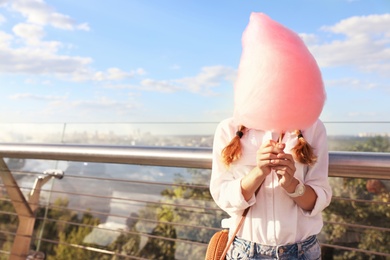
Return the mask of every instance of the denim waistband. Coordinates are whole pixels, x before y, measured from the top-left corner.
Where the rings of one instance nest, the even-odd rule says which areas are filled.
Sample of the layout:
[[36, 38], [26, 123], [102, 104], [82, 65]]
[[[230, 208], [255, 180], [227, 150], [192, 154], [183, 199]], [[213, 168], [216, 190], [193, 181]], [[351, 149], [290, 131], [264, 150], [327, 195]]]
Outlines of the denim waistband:
[[258, 243], [252, 242], [236, 237], [235, 240], [237, 242], [251, 251], [251, 253], [257, 255], [257, 254], [264, 255], [276, 258], [282, 258], [287, 255], [293, 255], [297, 256], [302, 255], [304, 251], [308, 249], [317, 243], [317, 239], [315, 235], [313, 235], [302, 241], [292, 244], [281, 245], [275, 246], [263, 245]]

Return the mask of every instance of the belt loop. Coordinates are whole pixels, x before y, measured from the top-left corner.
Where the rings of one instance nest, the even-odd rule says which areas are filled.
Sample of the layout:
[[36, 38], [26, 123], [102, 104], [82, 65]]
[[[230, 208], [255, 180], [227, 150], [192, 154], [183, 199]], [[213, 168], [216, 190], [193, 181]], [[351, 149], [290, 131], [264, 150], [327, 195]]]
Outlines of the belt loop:
[[277, 259], [281, 259], [279, 257], [279, 248], [282, 246], [277, 245], [275, 248], [275, 254]]
[[255, 252], [255, 243], [254, 242], [250, 242], [250, 250], [249, 257], [253, 258], [252, 257], [254, 256]]
[[301, 256], [302, 250], [302, 242], [298, 242], [300, 243], [297, 243], [297, 250], [298, 256], [297, 254], [298, 258], [299, 259], [300, 254]]

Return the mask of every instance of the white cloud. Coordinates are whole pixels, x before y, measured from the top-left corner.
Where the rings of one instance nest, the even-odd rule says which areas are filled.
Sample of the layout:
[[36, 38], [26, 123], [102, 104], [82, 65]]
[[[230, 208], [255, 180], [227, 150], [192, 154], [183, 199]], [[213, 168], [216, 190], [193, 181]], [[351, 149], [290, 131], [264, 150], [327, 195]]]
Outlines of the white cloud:
[[370, 82], [356, 78], [338, 78], [340, 79], [330, 80], [326, 80], [325, 85], [329, 87], [346, 87], [356, 89], [365, 89], [367, 90], [381, 87], [382, 86], [378, 83]]
[[338, 23], [332, 26], [325, 26], [321, 28], [324, 32], [328, 33], [337, 38], [329, 42], [313, 44], [310, 40], [307, 43], [317, 60], [320, 66], [324, 67], [345, 66], [353, 66], [361, 71], [379, 73], [383, 76], [389, 76], [390, 66], [390, 33], [389, 29], [390, 19], [390, 14], [385, 14], [381, 15], [356, 16], [342, 20]]
[[146, 79], [141, 82], [141, 89], [144, 90], [162, 92], [169, 92], [186, 91], [203, 95], [214, 95], [217, 93], [213, 91], [213, 88], [220, 86], [222, 82], [227, 81], [231, 82], [235, 79], [236, 75], [236, 70], [229, 67], [219, 66], [202, 67], [199, 74], [192, 77], [188, 77], [170, 80], [158, 80]]
[[124, 71], [118, 68], [110, 68], [105, 71], [96, 71], [90, 67], [93, 58], [59, 54], [60, 49], [64, 47], [63, 43], [56, 41], [51, 41], [43, 40], [46, 34], [45, 30], [45, 26], [49, 25], [58, 29], [73, 30], [90, 30], [87, 23], [77, 24], [73, 19], [66, 15], [57, 12], [42, 0], [14, 0], [8, 5], [9, 9], [22, 14], [27, 20], [14, 25], [12, 29], [13, 35], [0, 30], [0, 57], [0, 72], [5, 73], [11, 73], [39, 75], [46, 75], [60, 78], [62, 80], [79, 82], [84, 81], [111, 81], [120, 80], [133, 77], [137, 75], [143, 75], [147, 72], [141, 68], [130, 71]]
[[223, 81], [227, 81], [232, 82], [236, 77], [236, 70], [232, 68], [228, 67], [220, 66], [211, 66], [209, 67], [203, 67], [200, 73], [194, 77], [190, 77], [174, 80], [174, 81], [182, 86], [182, 89], [187, 90], [191, 92], [206, 95], [213, 95], [216, 93], [212, 89], [216, 87], [220, 86]]
[[121, 101], [111, 99], [107, 97], [101, 96], [92, 99], [66, 100], [58, 100], [50, 103], [46, 110], [45, 109], [47, 115], [61, 115], [64, 117], [68, 116], [68, 115], [72, 117], [72, 120], [101, 120], [102, 116], [115, 120], [116, 115], [120, 118], [124, 115], [128, 115], [133, 113], [142, 106], [136, 101], [129, 97], [129, 100]]
[[[0, 25], [6, 22], [6, 18], [2, 15], [0, 13]], [[0, 5], [1, 7], [1, 3]]]
[[317, 35], [313, 34], [300, 33], [299, 35], [305, 43], [307, 45], [313, 45], [318, 43], [319, 39]]
[[157, 80], [148, 78], [141, 81], [138, 85], [130, 84], [112, 84], [104, 86], [104, 88], [111, 89], [136, 89], [144, 91], [150, 91], [166, 93], [172, 93], [180, 91], [185, 91], [198, 94], [209, 96], [216, 95], [216, 93], [213, 89], [221, 86], [222, 82], [228, 82], [230, 83], [234, 81], [236, 77], [236, 70], [232, 68], [228, 67], [220, 66], [210, 66], [208, 67], [203, 67], [199, 73], [196, 76], [175, 79], [163, 80]]
[[0, 31], [0, 50], [3, 49], [8, 48], [13, 38], [13, 36], [4, 32]]
[[13, 33], [19, 38], [14, 42], [18, 43], [21, 41], [23, 48], [28, 48], [32, 53], [37, 51], [54, 54], [58, 52], [59, 49], [62, 45], [62, 43], [57, 41], [42, 41], [42, 39], [45, 35], [45, 32], [42, 26], [33, 24], [20, 23], [15, 25], [12, 29]]
[[135, 85], [127, 84], [112, 84], [108, 83], [110, 84], [105, 84], [103, 87], [103, 88], [108, 89], [112, 89], [116, 90], [123, 89], [135, 89], [139, 88]]
[[143, 107], [136, 101], [137, 95], [128, 95], [127, 100], [116, 100], [103, 96], [99, 96], [88, 99], [73, 99], [67, 94], [61, 96], [49, 95], [41, 95], [30, 93], [18, 93], [7, 97], [16, 102], [35, 101], [39, 101], [44, 107], [34, 112], [35, 116], [39, 114], [43, 118], [47, 116], [58, 118], [64, 118], [69, 117], [73, 120], [94, 120], [94, 118], [99, 119], [103, 114], [109, 118], [114, 119], [114, 116], [119, 116], [119, 118], [124, 115], [128, 115], [134, 113], [135, 110]]
[[[132, 78], [136, 76], [141, 76], [146, 74], [145, 70], [141, 68], [134, 70], [128, 71], [124, 71], [118, 68], [110, 68], [105, 71], [93, 71], [93, 69], [89, 68], [85, 66], [85, 67], [80, 68], [72, 73], [69, 77], [62, 79], [66, 80], [70, 80], [78, 82], [89, 81], [96, 81], [100, 82], [109, 81], [120, 81], [120, 80]], [[119, 87], [115, 85], [110, 86], [104, 88], [123, 88], [123, 87]]]
[[355, 16], [342, 20], [338, 23], [332, 26], [324, 26], [322, 29], [325, 31], [329, 31], [335, 33], [348, 35], [351, 38], [356, 38], [365, 37], [371, 35], [385, 34], [390, 37], [389, 28], [390, 18], [390, 14], [383, 14], [381, 15], [356, 16]]
[[10, 9], [20, 13], [27, 18], [27, 22], [15, 24], [12, 29], [13, 35], [0, 30], [0, 57], [0, 72], [5, 73], [18, 73], [39, 75], [66, 76], [65, 78], [69, 80], [69, 75], [76, 75], [82, 71], [88, 70], [87, 66], [91, 65], [92, 59], [87, 57], [70, 56], [57, 54], [63, 43], [56, 41], [42, 41], [45, 35], [44, 26], [51, 25], [57, 28], [72, 30], [80, 26], [85, 27], [85, 25], [79, 25], [67, 16], [54, 12], [44, 1], [38, 0], [15, 0], [10, 3]]
[[16, 36], [17, 36], [23, 39], [26, 43], [26, 44], [33, 45], [37, 45], [41, 43], [41, 39], [44, 37], [45, 33], [42, 27], [42, 26], [35, 25], [31, 24], [22, 23], [15, 25], [12, 30]]
[[140, 82], [140, 89], [148, 91], [152, 91], [170, 93], [175, 92], [181, 89], [180, 88], [179, 86], [174, 84], [172, 81], [168, 80], [161, 80], [145, 79]]
[[27, 22], [34, 24], [45, 26], [48, 25], [52, 26], [56, 28], [67, 30], [77, 30], [75, 29], [84, 30], [89, 30], [89, 26], [86, 24], [77, 24], [75, 20], [68, 16], [57, 12], [42, 0], [13, 0], [11, 6], [12, 9], [27, 18]]
[[10, 99], [15, 100], [20, 100], [27, 99], [41, 101], [48, 101], [53, 102], [51, 101], [65, 100], [67, 99], [67, 95], [63, 96], [44, 95], [39, 95], [30, 93], [19, 93], [9, 96]]
[[143, 75], [146, 73], [144, 69], [140, 68], [136, 69], [137, 70], [127, 72], [122, 70], [118, 68], [110, 68], [105, 72], [99, 71], [94, 74], [93, 79], [97, 81], [117, 80], [123, 80], [121, 79], [131, 78], [137, 75]]
[[37, 84], [44, 85], [48, 86], [53, 84], [52, 83], [50, 80], [47, 80], [43, 79], [43, 80], [39, 78], [40, 79], [34, 78], [26, 78], [24, 81], [25, 84]]
[[0, 55], [3, 59], [0, 59], [0, 72], [17, 73], [38, 74], [45, 75], [49, 74], [58, 75], [67, 75], [75, 73], [79, 70], [83, 70], [92, 60], [89, 58], [60, 55], [51, 52], [55, 49], [57, 45], [47, 44], [48, 48], [34, 48], [34, 49], [26, 47], [15, 49], [5, 47], [0, 45]]

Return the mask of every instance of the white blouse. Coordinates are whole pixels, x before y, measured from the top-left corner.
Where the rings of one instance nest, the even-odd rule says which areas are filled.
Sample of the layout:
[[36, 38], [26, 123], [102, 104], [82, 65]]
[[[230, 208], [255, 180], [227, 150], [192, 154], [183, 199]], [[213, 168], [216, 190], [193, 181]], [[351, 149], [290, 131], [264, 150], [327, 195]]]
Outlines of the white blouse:
[[[275, 172], [271, 172], [264, 181], [258, 194], [247, 201], [242, 196], [240, 183], [242, 178], [256, 166], [256, 153], [262, 143], [270, 139], [277, 140], [279, 135], [268, 131], [248, 129], [241, 138], [242, 152], [241, 158], [233, 163], [228, 167], [221, 161], [221, 151], [230, 142], [239, 128], [234, 123], [232, 117], [221, 122], [216, 129], [213, 148], [213, 161], [210, 188], [213, 198], [219, 207], [228, 213], [232, 217], [222, 221], [222, 227], [229, 228], [232, 234], [243, 212], [247, 207], [251, 207], [237, 236], [253, 242], [269, 245], [282, 245], [301, 241], [312, 235], [318, 234], [321, 230], [323, 223], [321, 211], [328, 206], [331, 200], [332, 192], [328, 180], [328, 151], [326, 130], [320, 119], [309, 128], [302, 131], [304, 137], [311, 145], [319, 160], [312, 166], [307, 166], [295, 161], [296, 171], [294, 177], [298, 179], [303, 183], [312, 187], [318, 196], [313, 211], [304, 211], [288, 196], [286, 191], [278, 185], [278, 179]], [[282, 141], [286, 146], [284, 150], [288, 154], [297, 142], [297, 135], [293, 132], [286, 132]]]

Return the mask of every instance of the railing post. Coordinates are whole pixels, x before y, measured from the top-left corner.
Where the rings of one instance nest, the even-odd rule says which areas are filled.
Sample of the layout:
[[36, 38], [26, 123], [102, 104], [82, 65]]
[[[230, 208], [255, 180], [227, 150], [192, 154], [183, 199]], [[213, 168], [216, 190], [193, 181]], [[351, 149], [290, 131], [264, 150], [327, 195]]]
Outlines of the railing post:
[[29, 195], [29, 200], [27, 201], [21, 190], [8, 167], [3, 158], [0, 158], [0, 175], [2, 179], [12, 203], [18, 216], [19, 222], [15, 238], [11, 249], [10, 260], [25, 260], [27, 257], [30, 250], [30, 246], [35, 222], [36, 221], [35, 212], [38, 207], [41, 188], [45, 183], [49, 181], [51, 177], [55, 177], [61, 179], [64, 175], [63, 171], [53, 170], [44, 171], [45, 176], [40, 176], [36, 179], [33, 187]]
[[27, 256], [30, 249], [31, 238], [35, 222], [35, 217], [31, 208], [25, 198], [13, 176], [5, 162], [3, 158], [0, 158], [0, 175], [2, 179], [15, 210], [18, 215], [19, 223], [14, 241], [11, 249], [10, 260], [25, 260]]

